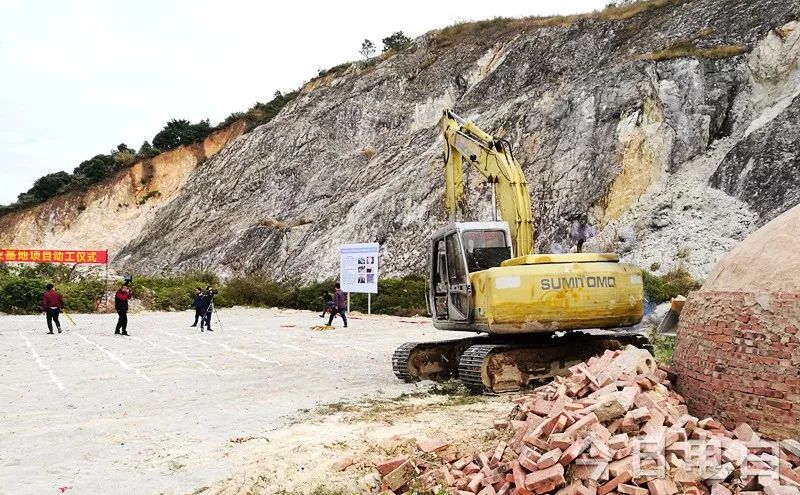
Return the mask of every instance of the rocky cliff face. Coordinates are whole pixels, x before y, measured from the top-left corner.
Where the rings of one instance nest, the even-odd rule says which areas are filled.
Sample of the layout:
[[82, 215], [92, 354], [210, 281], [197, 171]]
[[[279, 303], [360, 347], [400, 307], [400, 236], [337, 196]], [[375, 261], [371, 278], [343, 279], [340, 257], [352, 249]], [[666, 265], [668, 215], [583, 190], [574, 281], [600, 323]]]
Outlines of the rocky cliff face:
[[792, 99], [790, 104], [771, 121], [749, 134], [730, 151], [712, 176], [710, 182], [712, 186], [721, 189], [744, 202], [759, 215], [759, 224], [765, 223], [800, 202], [800, 155], [797, 150], [800, 139], [800, 96]]
[[111, 178], [90, 187], [87, 191], [64, 194], [32, 208], [0, 217], [0, 246], [18, 249], [33, 248], [60, 249], [108, 249], [112, 255], [141, 233], [155, 217], [158, 211], [179, 193], [189, 175], [203, 162], [244, 132], [246, 124], [240, 121], [226, 129], [213, 133], [201, 143], [181, 147], [136, 164]]
[[[780, 180], [797, 166], [798, 151], [787, 145], [773, 151], [766, 139], [781, 122], [793, 130], [786, 143], [796, 142], [797, 125], [789, 112], [798, 90], [798, 3], [792, 0], [657, 0], [623, 7], [592, 16], [483, 22], [429, 33], [401, 52], [314, 80], [275, 119], [232, 142], [190, 175], [177, 193], [115, 257], [115, 263], [135, 272], [213, 270], [220, 274], [261, 273], [278, 278], [320, 279], [338, 273], [338, 245], [347, 242], [380, 242], [383, 274], [402, 274], [424, 269], [428, 235], [444, 223], [441, 134], [436, 122], [446, 106], [511, 142], [531, 187], [538, 251], [568, 251], [588, 232], [590, 249], [619, 251], [625, 259], [662, 272], [680, 264], [702, 278], [715, 261], [764, 219], [776, 215], [797, 201], [798, 182]], [[477, 173], [467, 171], [469, 200], [464, 219], [489, 219], [488, 191]], [[784, 189], [763, 186], [760, 171], [780, 167], [772, 182]], [[749, 200], [751, 187], [757, 187], [763, 208]]]

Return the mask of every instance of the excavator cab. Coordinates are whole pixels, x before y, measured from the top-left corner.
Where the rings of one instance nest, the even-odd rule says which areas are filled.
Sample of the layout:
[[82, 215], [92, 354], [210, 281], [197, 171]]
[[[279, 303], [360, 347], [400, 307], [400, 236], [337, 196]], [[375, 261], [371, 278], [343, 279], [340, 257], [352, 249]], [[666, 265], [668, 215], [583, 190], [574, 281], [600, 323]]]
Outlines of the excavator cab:
[[511, 239], [507, 222], [460, 222], [451, 224], [436, 232], [432, 238], [429, 264], [428, 305], [436, 327], [443, 329], [453, 329], [471, 321], [472, 294], [471, 273], [500, 266], [502, 262], [512, 258]]

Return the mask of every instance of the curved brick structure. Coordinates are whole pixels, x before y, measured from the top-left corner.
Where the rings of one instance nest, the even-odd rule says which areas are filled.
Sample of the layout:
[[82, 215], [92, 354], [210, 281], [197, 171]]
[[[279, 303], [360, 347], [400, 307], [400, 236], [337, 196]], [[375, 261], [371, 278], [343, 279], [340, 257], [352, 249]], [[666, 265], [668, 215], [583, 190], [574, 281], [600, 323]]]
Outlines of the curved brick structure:
[[780, 216], [745, 240], [720, 263], [701, 290], [690, 295], [681, 315], [674, 358], [674, 368], [678, 376], [678, 390], [685, 398], [692, 414], [700, 417], [713, 416], [731, 428], [742, 422], [747, 422], [767, 436], [775, 438], [800, 437], [800, 246], [798, 236], [800, 229], [800, 205]]
[[800, 294], [701, 291], [690, 295], [681, 316], [677, 345], [674, 358], [679, 390], [684, 396], [692, 414], [701, 417], [712, 416], [731, 428], [742, 422], [746, 422], [766, 435], [779, 438], [800, 436], [800, 336], [797, 329], [800, 324]]

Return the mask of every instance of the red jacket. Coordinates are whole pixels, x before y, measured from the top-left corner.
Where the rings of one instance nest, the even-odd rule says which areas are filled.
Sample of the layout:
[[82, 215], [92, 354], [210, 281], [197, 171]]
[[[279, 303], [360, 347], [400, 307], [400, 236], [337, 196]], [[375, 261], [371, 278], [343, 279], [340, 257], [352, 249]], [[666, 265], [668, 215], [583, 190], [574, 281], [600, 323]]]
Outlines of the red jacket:
[[59, 292], [53, 289], [45, 292], [42, 298], [42, 310], [44, 311], [50, 308], [57, 308], [64, 309], [64, 304], [63, 299]]
[[128, 311], [129, 307], [128, 306], [128, 300], [132, 298], [132, 292], [123, 292], [121, 289], [116, 292], [115, 297], [115, 307], [117, 311]]

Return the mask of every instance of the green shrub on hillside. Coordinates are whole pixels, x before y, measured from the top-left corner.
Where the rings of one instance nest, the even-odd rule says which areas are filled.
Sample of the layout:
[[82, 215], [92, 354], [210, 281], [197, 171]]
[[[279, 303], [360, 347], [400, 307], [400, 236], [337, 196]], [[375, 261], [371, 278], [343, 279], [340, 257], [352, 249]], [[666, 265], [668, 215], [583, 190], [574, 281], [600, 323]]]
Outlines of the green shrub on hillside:
[[22, 277], [37, 278], [41, 280], [43, 284], [52, 283], [58, 285], [62, 283], [67, 282], [72, 278], [73, 271], [69, 266], [51, 263], [40, 263], [28, 265], [15, 269], [14, 273]]
[[149, 159], [161, 153], [161, 150], [152, 146], [148, 141], [144, 141], [140, 147], [136, 155], [137, 160]]
[[403, 31], [398, 31], [393, 33], [389, 36], [382, 39], [383, 47], [383, 52], [390, 50], [400, 51], [404, 48], [411, 42], [410, 38], [403, 33]]
[[15, 314], [28, 314], [40, 312], [41, 299], [48, 283], [53, 283], [64, 298], [66, 310], [73, 312], [95, 312], [105, 293], [105, 284], [100, 280], [96, 279], [70, 280], [72, 272], [68, 267], [62, 265], [48, 264], [40, 264], [11, 270], [6, 266], [0, 267], [0, 311]]
[[257, 126], [265, 124], [274, 118], [282, 109], [286, 105], [295, 99], [299, 95], [299, 90], [284, 94], [279, 91], [276, 91], [272, 100], [265, 103], [257, 102], [249, 109], [245, 112], [234, 112], [218, 125], [217, 128], [224, 128], [238, 120], [245, 119], [251, 122]]
[[[136, 277], [132, 286], [134, 298], [139, 298], [148, 309], [169, 311], [170, 310], [184, 310], [191, 307], [196, 287], [200, 287], [204, 291], [209, 284], [217, 288], [219, 280], [214, 274], [201, 272], [168, 277]], [[222, 308], [225, 304], [224, 297], [216, 296], [215, 305]]]
[[244, 276], [230, 279], [222, 289], [221, 293], [229, 304], [262, 307], [291, 307], [291, 292], [288, 287], [268, 279], [256, 276]]
[[70, 181], [71, 177], [69, 173], [62, 171], [54, 173], [48, 174], [36, 180], [31, 188], [24, 194], [28, 195], [37, 202], [42, 202], [58, 194]]
[[83, 281], [61, 284], [56, 287], [62, 295], [65, 301], [65, 305], [68, 311], [80, 313], [90, 313], [96, 311], [105, 296], [105, 285], [102, 280], [93, 279], [81, 280]]
[[170, 150], [182, 145], [186, 145], [201, 141], [207, 137], [213, 130], [207, 118], [193, 125], [190, 121], [183, 119], [171, 119], [164, 127], [161, 131], [154, 136], [153, 140], [153, 146], [161, 150]]
[[684, 268], [677, 268], [662, 276], [655, 275], [645, 270], [642, 270], [645, 296], [652, 304], [659, 304], [679, 295], [687, 296], [689, 292], [699, 289], [702, 284], [694, 279]]
[[[372, 294], [372, 313], [404, 316], [423, 315], [427, 314], [425, 299], [425, 278], [420, 275], [410, 275], [400, 278], [390, 278], [380, 279], [378, 283], [378, 294]], [[351, 309], [367, 312], [367, 294], [352, 294], [351, 299]]]
[[[220, 290], [214, 301], [217, 307], [227, 307], [235, 305], [259, 307], [275, 307], [317, 311], [322, 309], [322, 292], [334, 293], [334, 280], [301, 284], [295, 281], [277, 282], [262, 276], [253, 275], [236, 277], [223, 284], [212, 273], [198, 272], [178, 276], [158, 277], [136, 277], [132, 286], [134, 296], [146, 309], [167, 311], [176, 310], [181, 311], [191, 307], [196, 286], [204, 289], [210, 284]], [[51, 264], [40, 264], [12, 270], [0, 265], [0, 311], [14, 314], [37, 313], [40, 309], [39, 304], [47, 283], [54, 283], [65, 298], [67, 310], [77, 312], [95, 312], [106, 296], [104, 282], [96, 279], [70, 280], [74, 272], [69, 267]], [[399, 278], [387, 278], [379, 280], [379, 293], [372, 297], [372, 313], [405, 316], [426, 314], [425, 303], [425, 279], [417, 274]], [[351, 294], [351, 310], [367, 312], [367, 294]], [[117, 283], [107, 286], [113, 292], [119, 287]]]
[[45, 291], [45, 284], [41, 279], [25, 276], [5, 276], [0, 279], [0, 311], [12, 314], [29, 314], [41, 312], [41, 301], [42, 295]]
[[327, 292], [333, 294], [335, 281], [330, 279], [324, 281], [311, 283], [300, 286], [294, 284], [296, 288], [292, 292], [292, 302], [291, 307], [302, 310], [320, 311], [322, 307], [322, 293]]
[[91, 158], [82, 162], [73, 171], [73, 182], [84, 179], [90, 184], [98, 182], [107, 177], [116, 169], [116, 163], [113, 157], [109, 155], [99, 154]]

